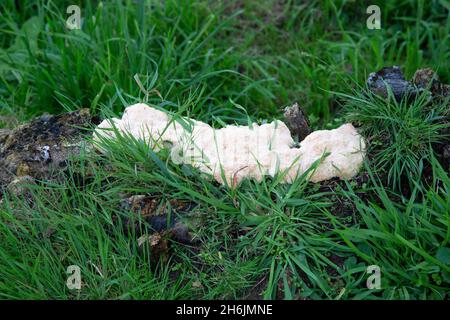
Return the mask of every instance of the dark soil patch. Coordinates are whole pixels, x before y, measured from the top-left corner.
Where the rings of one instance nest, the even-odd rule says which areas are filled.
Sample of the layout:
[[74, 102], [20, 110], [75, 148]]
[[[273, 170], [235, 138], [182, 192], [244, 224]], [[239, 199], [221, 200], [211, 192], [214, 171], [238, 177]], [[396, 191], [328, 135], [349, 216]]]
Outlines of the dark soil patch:
[[125, 233], [138, 239], [138, 245], [141, 251], [149, 251], [152, 257], [152, 261], [156, 262], [160, 260], [167, 261], [172, 241], [183, 244], [190, 245], [194, 245], [198, 244], [194, 238], [189, 226], [183, 223], [180, 219], [181, 216], [189, 214], [195, 206], [194, 203], [173, 199], [168, 202], [163, 200], [162, 195], [132, 195], [121, 200], [119, 210], [122, 214], [114, 216], [114, 220], [117, 224], [120, 221], [124, 228]]
[[244, 294], [244, 300], [263, 300], [265, 290], [267, 289], [269, 276], [268, 274], [265, 274], [257, 280], [253, 286]]

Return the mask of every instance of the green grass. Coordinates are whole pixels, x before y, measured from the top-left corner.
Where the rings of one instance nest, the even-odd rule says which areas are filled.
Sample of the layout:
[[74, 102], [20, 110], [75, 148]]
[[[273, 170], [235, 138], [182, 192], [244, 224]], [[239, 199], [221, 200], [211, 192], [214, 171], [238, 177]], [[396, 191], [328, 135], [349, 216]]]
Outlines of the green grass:
[[[252, 298], [256, 292], [269, 299], [447, 299], [450, 288], [450, 190], [449, 169], [438, 164], [430, 145], [446, 138], [440, 134], [448, 101], [430, 106], [422, 96], [411, 103], [387, 101], [358, 93], [368, 74], [384, 66], [400, 65], [409, 79], [417, 68], [430, 67], [437, 70], [442, 81], [450, 82], [449, 1], [375, 1], [382, 9], [382, 30], [366, 29], [366, 5], [351, 1], [285, 1], [283, 6], [279, 1], [168, 1], [90, 1], [82, 6], [83, 29], [70, 31], [65, 28], [66, 8], [73, 1], [21, 1], [18, 9], [12, 0], [0, 3], [0, 127], [12, 127], [44, 112], [59, 113], [84, 107], [103, 117], [121, 113], [126, 105], [141, 101], [216, 125], [281, 118], [282, 107], [297, 101], [308, 110], [314, 128], [332, 128], [347, 120], [359, 123], [374, 150], [363, 171], [370, 177], [365, 183], [342, 182], [329, 188], [306, 182], [303, 176], [290, 185], [281, 184], [277, 177], [260, 182], [246, 181], [235, 190], [216, 184], [188, 166], [171, 165], [165, 152], [157, 153], [128, 136], [102, 145], [106, 154], [83, 153], [73, 161], [59, 181], [31, 186], [33, 206], [24, 198], [6, 194], [0, 208], [0, 299], [115, 299], [223, 299]], [[118, 209], [122, 194], [153, 194], [163, 206], [172, 200], [193, 202], [193, 209], [184, 220], [193, 227], [198, 244], [190, 246], [173, 243], [168, 261], [157, 260], [147, 250], [139, 251], [136, 235], [125, 229], [118, 218], [132, 215]], [[80, 265], [83, 285], [79, 292], [66, 288], [67, 266]], [[382, 290], [367, 290], [368, 265], [379, 265], [382, 277]], [[407, 181], [408, 193], [399, 188], [399, 181]], [[421, 179], [425, 167], [429, 168], [429, 179]]]
[[423, 166], [433, 155], [433, 150], [429, 145], [441, 143], [449, 138], [444, 134], [450, 127], [446, 113], [448, 112], [448, 99], [434, 106], [429, 100], [429, 92], [425, 91], [412, 101], [406, 98], [398, 103], [391, 94], [388, 100], [379, 97], [361, 88], [359, 92], [355, 91], [353, 96], [346, 94], [339, 94], [348, 100], [345, 106], [346, 119], [361, 126], [360, 130], [370, 142], [369, 152], [373, 156], [374, 169], [378, 172], [387, 174], [387, 183], [397, 190], [402, 189], [401, 180], [410, 180], [410, 186], [422, 174]]

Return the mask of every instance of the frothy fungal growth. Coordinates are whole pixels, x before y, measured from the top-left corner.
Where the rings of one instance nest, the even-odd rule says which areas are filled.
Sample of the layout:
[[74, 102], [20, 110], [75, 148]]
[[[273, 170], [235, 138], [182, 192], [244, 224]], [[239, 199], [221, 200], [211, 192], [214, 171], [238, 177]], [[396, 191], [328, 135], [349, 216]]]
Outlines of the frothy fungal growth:
[[171, 150], [171, 160], [178, 164], [189, 164], [207, 174], [211, 175], [219, 182], [234, 186], [243, 179], [250, 178], [260, 181], [267, 175], [272, 177], [279, 173], [285, 173], [282, 181], [290, 183], [299, 175], [303, 174], [318, 160], [322, 158], [317, 167], [308, 174], [308, 179], [314, 183], [337, 177], [341, 179], [350, 179], [357, 174], [363, 162], [365, 154], [365, 143], [352, 124], [345, 124], [335, 130], [320, 130], [310, 133], [300, 144], [300, 148], [295, 148], [289, 129], [283, 122], [279, 121], [261, 125], [243, 126], [230, 125], [220, 129], [215, 129], [205, 123], [187, 118], [173, 117], [166, 113], [143, 104], [136, 104], [126, 108], [122, 118], [103, 121], [95, 130], [94, 137], [97, 141], [102, 137], [115, 138], [115, 129], [122, 133], [127, 133], [149, 144], [153, 150], [158, 151], [169, 143]]

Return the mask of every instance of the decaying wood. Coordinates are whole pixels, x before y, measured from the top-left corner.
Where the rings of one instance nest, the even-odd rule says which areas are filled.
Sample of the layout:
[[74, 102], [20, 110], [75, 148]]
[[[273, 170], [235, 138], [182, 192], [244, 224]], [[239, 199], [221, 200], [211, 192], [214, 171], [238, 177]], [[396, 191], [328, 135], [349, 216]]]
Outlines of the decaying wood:
[[368, 87], [373, 93], [385, 98], [387, 98], [389, 93], [389, 87], [392, 92], [394, 96], [397, 101], [401, 101], [405, 96], [414, 97], [417, 93], [415, 86], [410, 82], [406, 80], [399, 66], [394, 66], [392, 67], [385, 67], [378, 71], [370, 74], [367, 83]]
[[69, 154], [75, 154], [79, 153], [82, 140], [89, 132], [89, 128], [94, 124], [88, 109], [84, 109], [77, 111], [56, 116], [50, 115], [44, 115], [36, 118], [31, 121], [12, 130], [0, 130], [0, 197], [6, 186], [18, 177], [27, 176], [38, 179], [45, 180], [51, 179], [56, 171], [65, 169], [67, 165]]
[[312, 132], [308, 118], [304, 110], [299, 107], [298, 103], [291, 106], [284, 109], [284, 121], [291, 133], [294, 139], [298, 142], [302, 141], [307, 136]]

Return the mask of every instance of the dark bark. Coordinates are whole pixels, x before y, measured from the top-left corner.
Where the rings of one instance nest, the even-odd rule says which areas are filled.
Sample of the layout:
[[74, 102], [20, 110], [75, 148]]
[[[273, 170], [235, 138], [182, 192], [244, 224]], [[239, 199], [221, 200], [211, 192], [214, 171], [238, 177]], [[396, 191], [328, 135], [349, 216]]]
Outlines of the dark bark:
[[299, 107], [298, 103], [291, 106], [284, 109], [284, 121], [287, 126], [291, 132], [293, 137], [297, 142], [301, 142], [305, 137], [311, 133], [310, 123], [306, 114], [304, 110]]

